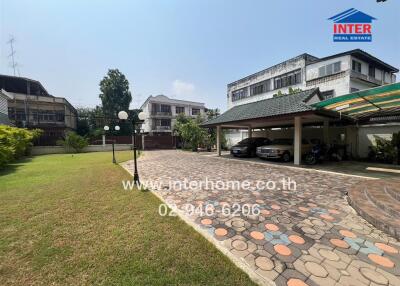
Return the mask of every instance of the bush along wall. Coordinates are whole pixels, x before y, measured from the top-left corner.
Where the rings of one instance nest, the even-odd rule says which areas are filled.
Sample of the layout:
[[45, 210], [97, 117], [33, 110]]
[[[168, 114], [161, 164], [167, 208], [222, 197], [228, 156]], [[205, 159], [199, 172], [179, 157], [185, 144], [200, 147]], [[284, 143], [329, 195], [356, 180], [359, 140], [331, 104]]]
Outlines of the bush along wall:
[[37, 138], [41, 135], [42, 131], [38, 129], [29, 130], [27, 129], [13, 127], [4, 125], [0, 125], [0, 169], [5, 167], [8, 164], [24, 156], [29, 155], [30, 150], [33, 144], [33, 140]]

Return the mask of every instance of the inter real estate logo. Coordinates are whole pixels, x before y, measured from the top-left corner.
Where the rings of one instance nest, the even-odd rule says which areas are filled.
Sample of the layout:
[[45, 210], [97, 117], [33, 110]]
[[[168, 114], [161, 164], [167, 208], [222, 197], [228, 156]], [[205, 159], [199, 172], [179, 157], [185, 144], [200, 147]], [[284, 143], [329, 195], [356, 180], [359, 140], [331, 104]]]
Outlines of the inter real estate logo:
[[328, 19], [333, 20], [334, 24], [333, 25], [333, 42], [372, 42], [372, 21], [377, 19], [353, 8], [351, 8]]

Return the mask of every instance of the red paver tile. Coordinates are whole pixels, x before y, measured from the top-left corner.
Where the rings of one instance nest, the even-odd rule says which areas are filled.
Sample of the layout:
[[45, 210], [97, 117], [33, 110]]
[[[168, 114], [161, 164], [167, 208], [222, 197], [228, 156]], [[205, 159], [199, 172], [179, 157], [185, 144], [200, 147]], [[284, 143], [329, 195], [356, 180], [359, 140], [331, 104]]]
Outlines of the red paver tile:
[[388, 258], [375, 254], [370, 254], [369, 253], [368, 258], [375, 263], [384, 267], [391, 268], [393, 268], [395, 265], [393, 261], [392, 261]]
[[260, 232], [256, 231], [252, 231], [250, 234], [251, 237], [257, 240], [261, 240], [264, 239], [264, 234]]
[[292, 254], [292, 252], [286, 245], [280, 244], [278, 244], [274, 246], [274, 250], [279, 254], [284, 256], [288, 256]]

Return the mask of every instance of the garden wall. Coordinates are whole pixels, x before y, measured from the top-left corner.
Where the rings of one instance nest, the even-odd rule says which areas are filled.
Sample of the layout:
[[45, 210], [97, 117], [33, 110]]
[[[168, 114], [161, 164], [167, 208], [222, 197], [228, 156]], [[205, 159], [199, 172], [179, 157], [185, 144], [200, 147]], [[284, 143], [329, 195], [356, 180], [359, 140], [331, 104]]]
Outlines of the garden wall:
[[[66, 153], [65, 148], [61, 146], [33, 146], [30, 154], [34, 155], [55, 154], [57, 154]], [[90, 145], [84, 148], [82, 152], [95, 152], [108, 151], [112, 151], [112, 145], [108, 144], [104, 146], [102, 145]], [[117, 144], [115, 145], [114, 146], [116, 151], [129, 150], [133, 149], [131, 144]]]

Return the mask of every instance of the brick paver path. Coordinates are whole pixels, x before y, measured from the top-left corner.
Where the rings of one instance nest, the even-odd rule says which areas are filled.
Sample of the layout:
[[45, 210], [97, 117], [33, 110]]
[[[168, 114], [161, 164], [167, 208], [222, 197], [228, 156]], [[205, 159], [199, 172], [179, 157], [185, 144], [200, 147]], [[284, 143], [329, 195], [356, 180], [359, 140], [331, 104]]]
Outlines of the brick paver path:
[[[367, 179], [266, 164], [256, 164], [249, 162], [220, 158], [179, 151], [150, 151], [138, 160], [141, 181], [162, 183], [155, 192], [166, 202], [177, 207], [179, 215], [197, 225], [201, 232], [222, 249], [253, 277], [263, 284], [290, 285], [400, 285], [400, 243], [372, 226], [354, 212], [346, 200], [346, 191], [353, 185]], [[186, 180], [196, 181], [226, 181], [247, 180], [252, 182], [250, 189], [212, 190], [205, 187], [194, 189], [194, 185], [186, 190], [179, 190], [177, 185], [170, 188], [169, 181]], [[275, 181], [276, 190], [261, 190], [252, 184], [258, 181]], [[282, 178], [289, 178], [297, 183], [296, 190], [285, 190], [280, 183]], [[253, 206], [257, 204], [253, 210], [260, 211], [259, 215], [248, 213], [248, 208], [242, 206]], [[132, 172], [132, 163], [128, 162], [123, 165]], [[191, 205], [197, 208], [191, 213]]]

